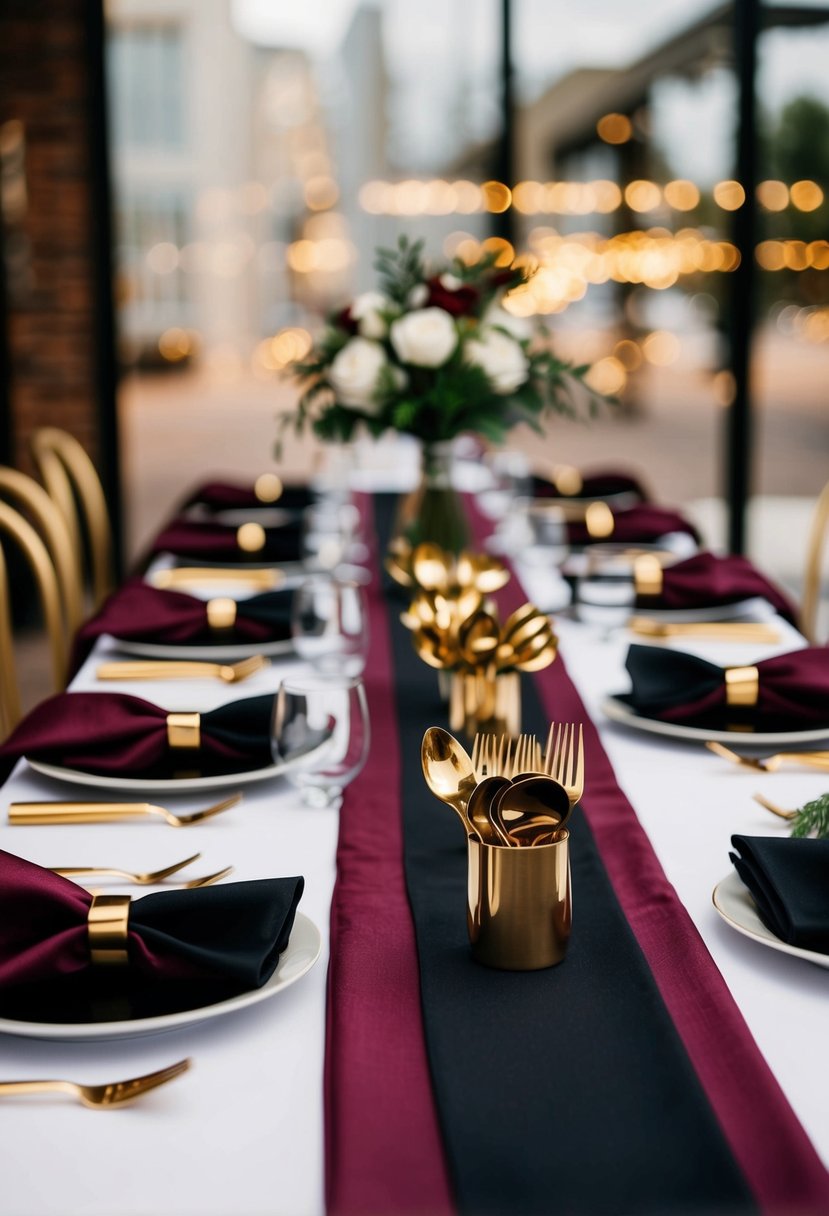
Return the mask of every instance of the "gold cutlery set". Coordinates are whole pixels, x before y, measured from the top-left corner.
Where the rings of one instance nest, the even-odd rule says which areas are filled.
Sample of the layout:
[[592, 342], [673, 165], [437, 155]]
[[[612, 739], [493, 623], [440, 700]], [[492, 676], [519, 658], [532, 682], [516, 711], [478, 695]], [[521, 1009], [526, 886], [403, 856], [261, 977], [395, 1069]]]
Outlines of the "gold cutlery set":
[[486, 554], [464, 551], [456, 558], [430, 542], [413, 547], [399, 541], [388, 553], [385, 566], [396, 582], [413, 592], [409, 607], [401, 616], [402, 623], [412, 632], [416, 653], [427, 665], [450, 673], [450, 724], [453, 730], [462, 730], [471, 736], [480, 728], [514, 735], [520, 731], [520, 689], [517, 676], [520, 671], [539, 671], [555, 659], [557, 641], [548, 617], [531, 604], [524, 605], [501, 624], [494, 604], [487, 597], [505, 585], [510, 576], [506, 567]]
[[471, 757], [452, 734], [436, 726], [426, 731], [421, 748], [422, 769], [429, 790], [456, 812], [466, 831], [468, 864], [467, 921], [473, 957], [482, 964], [504, 970], [536, 970], [562, 962], [571, 930], [572, 908], [567, 820], [584, 789], [584, 751], [582, 726], [552, 723], [544, 753], [537, 738], [526, 733], [515, 738], [478, 733], [474, 740]]
[[421, 750], [422, 770], [431, 793], [456, 811], [468, 836], [476, 837], [482, 843], [499, 847], [533, 847], [554, 842], [584, 789], [584, 754], [582, 726], [553, 723], [550, 728], [545, 755], [538, 740], [526, 734], [513, 739], [480, 733], [475, 736], [471, 757], [453, 735], [439, 727], [430, 728], [424, 735]]

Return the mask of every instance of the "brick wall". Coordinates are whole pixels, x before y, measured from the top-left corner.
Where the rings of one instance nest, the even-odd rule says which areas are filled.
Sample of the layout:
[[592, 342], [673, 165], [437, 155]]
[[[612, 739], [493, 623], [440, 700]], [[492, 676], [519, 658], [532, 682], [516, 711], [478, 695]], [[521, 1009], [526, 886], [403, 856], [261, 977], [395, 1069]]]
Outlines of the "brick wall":
[[7, 235], [15, 250], [15, 275], [9, 280], [8, 324], [12, 417], [12, 461], [31, 472], [26, 441], [34, 428], [46, 424], [61, 426], [76, 435], [95, 459], [100, 451], [94, 341], [93, 208], [89, 116], [90, 87], [85, 51], [90, 0], [4, 0], [0, 8], [0, 124], [14, 119], [22, 123], [25, 146], [26, 207]]

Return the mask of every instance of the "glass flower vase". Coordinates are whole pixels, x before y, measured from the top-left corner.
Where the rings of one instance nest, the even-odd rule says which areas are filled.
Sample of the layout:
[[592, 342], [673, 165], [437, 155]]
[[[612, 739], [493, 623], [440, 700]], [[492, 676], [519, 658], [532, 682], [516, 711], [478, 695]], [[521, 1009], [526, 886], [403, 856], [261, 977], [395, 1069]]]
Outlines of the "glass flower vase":
[[468, 545], [470, 537], [469, 527], [462, 500], [452, 483], [452, 442], [423, 444], [421, 481], [418, 488], [401, 501], [395, 530], [396, 538], [405, 540], [413, 546], [425, 542], [435, 543], [448, 552], [456, 554]]

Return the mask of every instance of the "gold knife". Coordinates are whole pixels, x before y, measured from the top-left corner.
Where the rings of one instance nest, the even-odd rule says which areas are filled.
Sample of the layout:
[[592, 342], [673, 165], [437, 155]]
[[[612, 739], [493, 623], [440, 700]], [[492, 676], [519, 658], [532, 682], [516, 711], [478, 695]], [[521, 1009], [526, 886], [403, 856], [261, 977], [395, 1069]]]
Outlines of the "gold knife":
[[637, 635], [655, 638], [684, 637], [697, 637], [701, 639], [773, 643], [781, 641], [779, 632], [773, 625], [763, 622], [663, 622], [641, 616], [633, 616], [628, 623], [628, 628]]
[[247, 587], [259, 590], [273, 590], [283, 585], [286, 577], [283, 571], [276, 569], [260, 568], [242, 569], [238, 568], [198, 567], [177, 567], [155, 571], [151, 577], [153, 584], [160, 589], [201, 588], [219, 583], [231, 582], [241, 587]]
[[100, 680], [153, 680], [199, 678], [217, 678], [227, 683], [238, 683], [269, 664], [265, 656], [257, 655], [233, 664], [222, 664], [203, 661], [151, 660], [115, 661], [100, 664], [96, 670], [96, 677]]

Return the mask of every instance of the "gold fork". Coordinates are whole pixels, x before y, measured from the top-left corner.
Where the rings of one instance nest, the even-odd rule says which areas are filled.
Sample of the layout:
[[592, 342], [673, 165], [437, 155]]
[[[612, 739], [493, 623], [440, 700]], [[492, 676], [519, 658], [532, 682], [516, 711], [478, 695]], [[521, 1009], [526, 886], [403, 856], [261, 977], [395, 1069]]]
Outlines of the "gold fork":
[[105, 1109], [121, 1106], [166, 1083], [181, 1075], [190, 1068], [192, 1061], [188, 1058], [150, 1074], [118, 1082], [89, 1086], [66, 1080], [29, 1080], [0, 1082], [0, 1097], [49, 1092], [67, 1093], [76, 1098], [86, 1107], [94, 1109]]
[[797, 810], [786, 810], [771, 802], [759, 794], [754, 794], [753, 799], [766, 809], [778, 816], [789, 821], [797, 817]]
[[217, 815], [242, 801], [242, 793], [237, 793], [224, 800], [205, 809], [187, 814], [176, 815], [163, 807], [148, 803], [62, 802], [21, 802], [9, 804], [9, 825], [47, 825], [77, 823], [117, 822], [148, 816], [160, 816], [173, 827], [185, 827]]
[[536, 772], [544, 774], [540, 745], [532, 734], [520, 734], [515, 742], [510, 769], [505, 775], [513, 778], [522, 773]]
[[[201, 858], [201, 853], [196, 853], [190, 857], [159, 870], [148, 872], [132, 872], [112, 867], [49, 867], [53, 873], [66, 877], [73, 878], [84, 875], [107, 876], [122, 878], [137, 885], [156, 885]], [[215, 873], [181, 882], [182, 889], [193, 889], [210, 885], [229, 875], [234, 868], [230, 866]]]
[[756, 771], [773, 772], [785, 764], [799, 764], [824, 770], [829, 770], [829, 751], [799, 752], [783, 752], [760, 758], [742, 756], [718, 742], [706, 741], [706, 747], [712, 752], [733, 763]]
[[564, 787], [572, 808], [582, 796], [584, 786], [584, 761], [583, 726], [579, 723], [578, 734], [578, 746], [575, 750], [575, 724], [561, 724], [551, 723], [548, 735], [544, 772]]
[[234, 664], [224, 664], [196, 661], [117, 661], [100, 664], [96, 670], [96, 678], [100, 680], [161, 680], [173, 678], [216, 678], [228, 684], [241, 682], [268, 665], [268, 661], [264, 656], [255, 655]]

